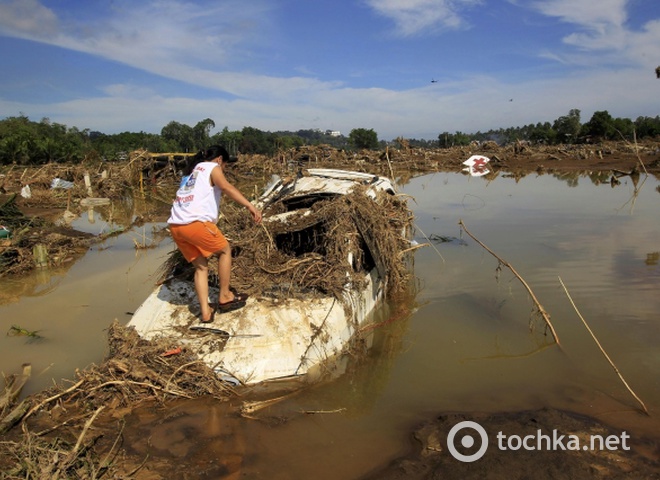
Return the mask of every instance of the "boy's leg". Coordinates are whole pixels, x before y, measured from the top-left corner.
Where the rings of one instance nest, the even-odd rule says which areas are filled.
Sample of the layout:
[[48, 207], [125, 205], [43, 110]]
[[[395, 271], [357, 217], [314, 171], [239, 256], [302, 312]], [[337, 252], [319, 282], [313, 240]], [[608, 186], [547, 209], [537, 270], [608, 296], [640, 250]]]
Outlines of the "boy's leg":
[[206, 258], [202, 256], [200, 256], [191, 261], [195, 268], [194, 281], [196, 291], [200, 305], [201, 311], [201, 321], [210, 321], [212, 310], [208, 302], [209, 293], [208, 282], [208, 262]]
[[218, 252], [218, 266], [219, 288], [219, 303], [224, 304], [234, 300], [234, 294], [230, 291], [231, 261], [231, 249], [228, 243], [227, 246]]

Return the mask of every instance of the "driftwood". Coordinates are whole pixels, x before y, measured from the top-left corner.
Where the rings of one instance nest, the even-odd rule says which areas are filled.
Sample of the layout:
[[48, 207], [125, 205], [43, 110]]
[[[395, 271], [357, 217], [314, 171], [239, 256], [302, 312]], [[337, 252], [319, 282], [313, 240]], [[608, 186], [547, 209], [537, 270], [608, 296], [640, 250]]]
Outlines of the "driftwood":
[[22, 389], [29, 379], [31, 375], [31, 364], [23, 364], [23, 371], [21, 375], [9, 377], [5, 390], [0, 398], [0, 415], [8, 408], [11, 406], [20, 393]]
[[0, 399], [0, 436], [8, 431], [23, 418], [30, 406], [30, 402], [26, 399], [20, 403], [10, 411], [5, 414], [12, 406], [22, 390], [22, 389], [29, 379], [31, 375], [31, 364], [24, 364], [22, 374], [12, 377], [7, 381], [7, 385]]
[[625, 380], [620, 372], [604, 349], [583, 317], [578, 310], [561, 278], [559, 276], [559, 281], [563, 288], [568, 298], [576, 312], [600, 350], [614, 370], [624, 385], [641, 406], [644, 413], [650, 416], [649, 412], [642, 400], [638, 397]]
[[72, 451], [70, 452], [69, 457], [71, 459], [75, 458], [82, 444], [84, 438], [91, 425], [95, 419], [99, 414], [106, 406], [101, 406], [97, 408], [97, 409], [91, 417], [85, 424], [83, 429]]
[[460, 220], [459, 224], [467, 234], [492, 255], [503, 265], [510, 269], [510, 270], [518, 279], [520, 281], [531, 297], [539, 313], [542, 317], [550, 331], [557, 345], [561, 347], [557, 334], [550, 320], [550, 317], [538, 300], [530, 287], [527, 283], [510, 264], [501, 258], [469, 232], [462, 220]]
[[0, 424], [0, 435], [2, 435], [9, 431], [9, 430], [21, 420], [29, 408], [30, 404], [29, 400], [25, 399], [10, 412], [1, 419]]
[[84, 379], [78, 382], [68, 389], [50, 397], [44, 400], [40, 403], [29, 410], [23, 419], [23, 425], [25, 429], [25, 421], [34, 413], [38, 411], [45, 405], [71, 392], [76, 390], [78, 387], [84, 383]]

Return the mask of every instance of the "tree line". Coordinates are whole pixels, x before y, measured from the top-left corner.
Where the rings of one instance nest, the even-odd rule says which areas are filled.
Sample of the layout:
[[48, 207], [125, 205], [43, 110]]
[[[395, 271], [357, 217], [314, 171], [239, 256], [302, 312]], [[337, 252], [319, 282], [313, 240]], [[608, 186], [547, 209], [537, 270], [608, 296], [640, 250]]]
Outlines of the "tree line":
[[124, 132], [116, 134], [105, 134], [101, 132], [80, 129], [53, 122], [46, 118], [38, 122], [32, 121], [25, 115], [0, 119], [0, 165], [13, 164], [78, 163], [85, 160], [100, 160], [113, 161], [126, 159], [129, 152], [139, 149], [145, 149], [153, 153], [177, 152], [184, 153], [196, 152], [213, 144], [222, 144], [233, 154], [273, 154], [279, 150], [292, 148], [304, 145], [327, 144], [337, 148], [378, 148], [377, 134], [373, 130], [354, 129], [348, 137], [314, 129], [291, 132], [265, 132], [252, 127], [245, 127], [241, 130], [231, 131], [226, 127], [214, 134], [210, 134], [216, 123], [207, 117], [193, 126], [173, 121], [164, 126], [159, 134], [140, 132]]
[[536, 144], [571, 144], [596, 142], [604, 140], [624, 140], [631, 141], [644, 138], [653, 138], [660, 135], [660, 116], [652, 117], [639, 117], [634, 121], [627, 118], [613, 118], [608, 111], [596, 111], [587, 123], [581, 123], [580, 110], [572, 108], [567, 115], [561, 116], [552, 123], [548, 122], [532, 124], [520, 127], [510, 127], [505, 129], [491, 130], [484, 133], [466, 134], [458, 131], [454, 133], [445, 132], [440, 134], [438, 138], [438, 147], [447, 148], [458, 145], [467, 145], [474, 141], [495, 141], [500, 144], [507, 144], [519, 141], [524, 141]]
[[[113, 161], [126, 159], [129, 152], [139, 149], [145, 149], [153, 153], [176, 152], [195, 152], [213, 144], [222, 144], [232, 153], [273, 155], [276, 151], [307, 145], [326, 144], [339, 149], [377, 149], [387, 147], [387, 142], [380, 140], [374, 129], [354, 128], [348, 136], [315, 129], [292, 131], [267, 132], [247, 126], [240, 130], [232, 131], [225, 126], [221, 131], [211, 134], [216, 125], [212, 119], [206, 118], [192, 126], [171, 120], [158, 134], [141, 132], [124, 132], [116, 134], [106, 134], [52, 122], [47, 117], [38, 122], [32, 121], [25, 115], [0, 119], [0, 165], [12, 164], [79, 163], [86, 160], [97, 160]], [[518, 141], [549, 144], [562, 143], [576, 143], [604, 139], [628, 139], [660, 136], [660, 117], [640, 117], [635, 120], [614, 118], [606, 111], [596, 112], [588, 122], [581, 124], [579, 110], [573, 109], [568, 114], [557, 119], [552, 123], [548, 122], [468, 134], [460, 132], [440, 134], [436, 140], [405, 139], [409, 146], [424, 148], [444, 148], [488, 140], [503, 144]]]

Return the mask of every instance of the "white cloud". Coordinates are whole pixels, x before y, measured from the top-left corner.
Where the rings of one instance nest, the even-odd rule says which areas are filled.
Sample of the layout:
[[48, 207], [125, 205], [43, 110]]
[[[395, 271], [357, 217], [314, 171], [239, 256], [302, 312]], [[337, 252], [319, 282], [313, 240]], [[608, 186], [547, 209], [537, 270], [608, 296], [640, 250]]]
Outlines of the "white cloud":
[[660, 64], [660, 20], [654, 20], [645, 24], [642, 31], [630, 36], [627, 43], [628, 47], [627, 52], [627, 56], [635, 61], [640, 65], [654, 68]]
[[599, 0], [597, 3], [592, 0], [543, 0], [534, 2], [531, 5], [540, 12], [546, 15], [560, 18], [564, 22], [580, 25], [599, 34], [604, 34], [608, 28], [615, 27], [621, 28], [627, 19], [626, 6], [630, 0]]
[[213, 118], [219, 131], [225, 126], [237, 131], [248, 125], [265, 131], [294, 130], [312, 128], [335, 129], [347, 134], [354, 128], [373, 128], [381, 139], [391, 139], [398, 136], [433, 139], [444, 131], [473, 132], [554, 120], [575, 108], [582, 110], [582, 121], [588, 121], [594, 111], [607, 110], [615, 117], [656, 116], [657, 112], [647, 100], [657, 93], [657, 80], [652, 72], [639, 69], [627, 69], [614, 72], [602, 70], [560, 79], [541, 79], [520, 84], [503, 83], [492, 77], [480, 76], [465, 77], [453, 83], [439, 83], [406, 91], [372, 88], [366, 89], [338, 88], [308, 89], [306, 94], [298, 100], [269, 97], [234, 99], [208, 98], [203, 100], [180, 97], [164, 97], [126, 85], [116, 85], [106, 88], [107, 97], [79, 99], [55, 104], [23, 104], [0, 101], [0, 111], [23, 112], [34, 120], [46, 116], [57, 123], [110, 133], [125, 131], [157, 132], [172, 119], [192, 126], [204, 118]]
[[552, 58], [566, 65], [577, 65], [585, 67], [606, 66], [647, 66], [656, 62], [660, 55], [660, 23], [656, 20], [649, 21], [638, 31], [629, 28], [627, 10], [631, 0], [603, 0], [595, 3], [591, 0], [540, 0], [529, 5], [543, 15], [557, 18], [563, 22], [574, 25], [577, 29], [563, 38], [563, 43], [570, 49], [562, 51], [546, 51], [541, 55], [546, 58]]
[[114, 11], [114, 15], [103, 19], [97, 27], [85, 37], [75, 36], [69, 32], [66, 46], [127, 63], [134, 66], [147, 65], [151, 67], [161, 61], [167, 60], [181, 66], [205, 59], [219, 67], [227, 58], [228, 54], [235, 45], [245, 40], [251, 32], [246, 28], [243, 32], [231, 22], [242, 22], [242, 16], [254, 11], [233, 1], [205, 5], [172, 1], [152, 1], [148, 2], [131, 2], [130, 6]]
[[365, 0], [368, 5], [380, 14], [394, 21], [396, 28], [395, 34], [402, 36], [410, 36], [440, 30], [461, 28], [467, 25], [461, 14], [461, 9], [482, 3], [482, 0]]
[[59, 31], [59, 23], [57, 17], [53, 11], [45, 7], [37, 0], [7, 0], [0, 3], [0, 32], [10, 36], [14, 36], [21, 38], [40, 40], [44, 40], [55, 34]]
[[601, 0], [596, 4], [590, 0], [543, 0], [532, 3], [532, 7], [544, 15], [557, 18], [562, 21], [577, 26], [580, 30], [564, 37], [563, 42], [580, 50], [591, 51], [600, 50], [604, 51], [611, 50], [620, 50], [626, 46], [627, 38], [630, 34], [625, 25], [628, 17], [626, 7], [630, 0]]
[[110, 97], [131, 99], [138, 99], [155, 96], [156, 94], [152, 88], [141, 86], [137, 86], [129, 84], [112, 84], [101, 87], [101, 91]]
[[113, 8], [99, 16], [93, 24], [77, 22], [73, 16], [66, 21], [57, 18], [53, 11], [43, 6], [36, 0], [10, 0], [0, 4], [0, 34], [32, 40], [109, 59], [155, 74], [237, 94], [244, 90], [244, 76], [218, 73], [224, 71], [242, 55], [246, 55], [249, 46], [256, 44], [268, 30], [268, 11], [272, 8], [266, 0], [244, 1], [238, 0], [187, 2], [175, 0], [151, 0], [147, 2], [116, 1]]

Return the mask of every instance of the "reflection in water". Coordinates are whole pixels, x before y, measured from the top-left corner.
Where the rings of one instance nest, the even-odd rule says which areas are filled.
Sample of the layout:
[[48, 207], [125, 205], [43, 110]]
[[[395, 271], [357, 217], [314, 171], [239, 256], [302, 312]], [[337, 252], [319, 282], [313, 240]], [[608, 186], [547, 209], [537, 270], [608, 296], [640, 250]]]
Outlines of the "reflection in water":
[[[568, 409], [593, 416], [628, 430], [631, 435], [656, 435], [660, 431], [657, 374], [660, 369], [660, 286], [658, 200], [658, 180], [651, 178], [637, 184], [626, 176], [613, 189], [605, 178], [577, 176], [557, 178], [550, 175], [477, 179], [450, 172], [404, 179], [420, 233], [416, 241], [434, 246], [415, 250], [415, 273], [419, 281], [414, 300], [392, 300], [381, 326], [370, 332], [371, 349], [346, 364], [344, 375], [257, 410], [252, 420], [239, 415], [241, 403], [226, 405], [201, 400], [176, 403], [171, 412], [151, 409], [127, 419], [126, 442], [137, 454], [147, 454], [151, 435], [154, 455], [171, 458], [210, 478], [250, 477], [289, 478], [356, 478], [374, 469], [407, 448], [410, 429], [440, 412], [505, 411], [550, 407]], [[129, 321], [126, 312], [134, 311], [151, 290], [157, 269], [173, 246], [165, 239], [157, 249], [136, 253], [133, 243], [134, 232], [110, 238], [63, 274], [34, 290], [48, 294], [22, 297], [0, 307], [0, 322], [5, 331], [14, 323], [44, 335], [44, 341], [28, 345], [23, 337], [0, 336], [0, 368], [6, 373], [15, 373], [25, 361], [33, 363], [37, 372], [47, 371], [33, 379], [32, 388], [49, 384], [51, 379], [70, 378], [74, 368], [101, 361], [106, 348], [104, 331], [114, 318]], [[533, 303], [514, 276], [505, 269], [497, 276], [497, 260], [460, 232], [460, 219], [481, 240], [510, 263], [525, 278], [552, 319], [562, 343], [560, 351], [544, 333], [542, 325], [529, 329]], [[651, 418], [639, 415], [636, 403], [622, 385], [578, 319], [557, 278], [562, 278], [581, 312], [623, 375], [651, 412]], [[15, 291], [20, 296], [19, 286], [1, 287], [0, 291]]]
[[2, 288], [0, 291], [0, 306], [19, 301], [23, 297], [36, 297], [48, 295], [55, 291], [65, 275], [68, 268], [51, 269], [37, 269], [30, 275], [26, 277], [16, 278], [4, 278], [0, 279], [0, 284]]
[[124, 439], [127, 454], [139, 458], [149, 458], [149, 470], [161, 472], [167, 478], [232, 478], [240, 472], [246, 455], [246, 442], [242, 419], [231, 412], [230, 404], [207, 399], [199, 399], [184, 401], [175, 401], [166, 408], [159, 408], [152, 406], [141, 408], [125, 418]]
[[[295, 400], [297, 411], [335, 411], [340, 409], [350, 416], [361, 414], [370, 411], [379, 399], [383, 390], [391, 380], [391, 371], [403, 347], [403, 340], [408, 329], [410, 319], [416, 309], [414, 292], [410, 290], [408, 294], [399, 296], [396, 300], [392, 299], [375, 313], [374, 323], [363, 329], [363, 349], [353, 351], [341, 359], [345, 366], [341, 375], [332, 381], [320, 383]], [[291, 409], [290, 405], [283, 408]]]

